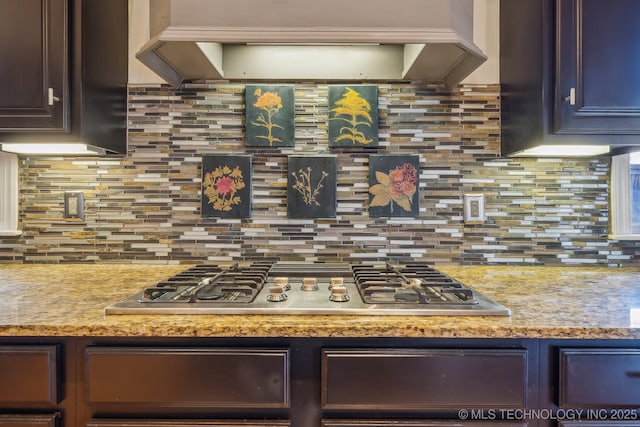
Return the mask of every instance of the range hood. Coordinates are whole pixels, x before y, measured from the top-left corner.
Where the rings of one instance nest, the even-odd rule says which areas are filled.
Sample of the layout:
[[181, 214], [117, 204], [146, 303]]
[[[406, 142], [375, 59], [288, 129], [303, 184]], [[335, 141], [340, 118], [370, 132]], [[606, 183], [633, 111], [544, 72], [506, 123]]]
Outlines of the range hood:
[[473, 42], [473, 0], [151, 0], [150, 5], [150, 40], [137, 54], [137, 58], [172, 85], [178, 86], [185, 80], [202, 79], [247, 80], [359, 80], [404, 80], [443, 83], [451, 87], [458, 83], [485, 61], [486, 57]]

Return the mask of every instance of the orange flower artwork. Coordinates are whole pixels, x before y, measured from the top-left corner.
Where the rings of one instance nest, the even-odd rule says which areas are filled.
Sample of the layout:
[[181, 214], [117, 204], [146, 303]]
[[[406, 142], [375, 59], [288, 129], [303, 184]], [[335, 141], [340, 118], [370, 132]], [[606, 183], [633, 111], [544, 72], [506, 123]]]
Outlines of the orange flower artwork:
[[294, 125], [293, 106], [293, 89], [292, 85], [270, 86], [247, 85], [245, 89], [247, 101], [246, 123], [247, 145], [254, 146], [266, 146], [270, 147], [281, 146], [293, 146], [293, 129]]

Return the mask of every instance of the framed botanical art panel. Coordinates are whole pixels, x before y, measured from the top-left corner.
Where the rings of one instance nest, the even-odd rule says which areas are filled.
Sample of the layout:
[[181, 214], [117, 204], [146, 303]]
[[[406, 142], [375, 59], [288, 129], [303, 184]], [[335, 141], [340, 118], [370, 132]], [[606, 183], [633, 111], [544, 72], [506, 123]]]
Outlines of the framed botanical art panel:
[[336, 214], [336, 196], [337, 184], [336, 180], [337, 170], [337, 158], [333, 156], [288, 156], [287, 208], [288, 218], [334, 218]]
[[251, 214], [251, 155], [205, 155], [202, 162], [202, 182], [201, 217], [248, 218]]
[[294, 85], [245, 85], [245, 123], [246, 145], [256, 147], [289, 147], [295, 145], [295, 130]]
[[419, 217], [419, 155], [370, 155], [369, 160], [369, 193], [370, 197], [369, 210], [369, 217]]
[[378, 147], [378, 87], [374, 85], [329, 85], [328, 90], [329, 113], [328, 134], [330, 147]]

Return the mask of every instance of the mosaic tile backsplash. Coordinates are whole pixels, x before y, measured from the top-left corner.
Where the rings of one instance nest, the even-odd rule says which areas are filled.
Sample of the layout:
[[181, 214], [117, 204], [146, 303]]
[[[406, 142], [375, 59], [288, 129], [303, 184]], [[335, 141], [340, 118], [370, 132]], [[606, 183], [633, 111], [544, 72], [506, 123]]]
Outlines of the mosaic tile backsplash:
[[[329, 148], [328, 143], [328, 84], [315, 83], [295, 84], [295, 147], [246, 147], [244, 141], [244, 82], [220, 82], [196, 81], [178, 89], [163, 85], [132, 86], [129, 90], [129, 148], [126, 157], [20, 158], [20, 226], [24, 234], [16, 238], [0, 238], [0, 262], [93, 262], [174, 263], [289, 260], [293, 261], [366, 262], [380, 261], [512, 265], [627, 265], [639, 263], [638, 249], [634, 243], [607, 240], [610, 160], [606, 158], [580, 160], [499, 158], [500, 102], [498, 85], [462, 85], [451, 91], [442, 86], [387, 83], [378, 84], [379, 146], [375, 148]], [[251, 218], [201, 218], [201, 158], [208, 154], [251, 154], [253, 174]], [[419, 217], [368, 217], [368, 163], [370, 154], [413, 154], [419, 156]], [[287, 217], [287, 155], [337, 155], [337, 217], [322, 219], [293, 219]], [[463, 194], [484, 193], [486, 223], [472, 225], [463, 223]], [[64, 218], [64, 192], [83, 191], [85, 200], [85, 219]]]

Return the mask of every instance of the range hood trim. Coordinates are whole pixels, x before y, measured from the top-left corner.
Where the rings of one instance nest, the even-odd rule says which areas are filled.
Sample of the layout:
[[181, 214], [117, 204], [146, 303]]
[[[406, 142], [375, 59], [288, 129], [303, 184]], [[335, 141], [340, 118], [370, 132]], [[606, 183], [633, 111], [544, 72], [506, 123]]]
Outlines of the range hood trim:
[[[137, 54], [137, 58], [172, 85], [179, 86], [184, 80], [201, 79], [262, 79], [245, 72], [240, 75], [224, 74], [224, 46], [252, 44], [266, 45], [270, 44], [285, 45], [371, 45], [425, 45], [410, 63], [402, 64], [402, 72], [398, 75], [389, 75], [382, 79], [395, 80], [410, 80], [443, 83], [450, 87], [458, 83], [484, 62], [487, 58], [476, 45], [451, 28], [419, 29], [397, 29], [373, 27], [348, 29], [343, 28], [273, 27], [253, 28], [239, 27], [168, 26], [149, 40]], [[443, 65], [429, 57], [430, 51], [426, 46], [433, 46], [439, 49], [448, 49], [449, 54], [444, 55], [455, 59], [444, 65], [446, 72], [434, 77], [432, 70], [427, 70], [430, 64], [436, 63], [441, 70]], [[221, 45], [221, 56], [215, 59], [215, 66], [205, 52], [197, 46], [202, 43], [217, 43]], [[310, 78], [325, 80], [340, 80], [354, 78], [349, 76], [339, 77], [319, 74]], [[304, 81], [311, 77], [303, 77]]]

